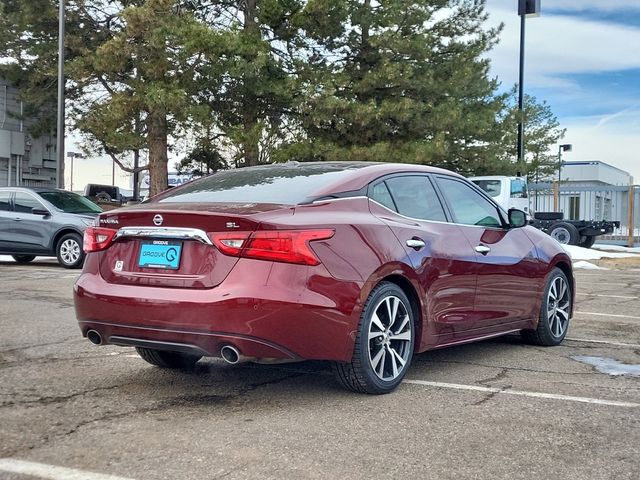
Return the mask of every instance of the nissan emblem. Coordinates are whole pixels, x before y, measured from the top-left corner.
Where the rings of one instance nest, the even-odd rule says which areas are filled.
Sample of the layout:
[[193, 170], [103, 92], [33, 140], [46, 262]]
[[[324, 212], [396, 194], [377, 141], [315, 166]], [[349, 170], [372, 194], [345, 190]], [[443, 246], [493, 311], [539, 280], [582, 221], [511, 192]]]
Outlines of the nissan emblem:
[[157, 226], [158, 226], [162, 225], [163, 221], [163, 217], [161, 215], [157, 214], [153, 217], [153, 223]]

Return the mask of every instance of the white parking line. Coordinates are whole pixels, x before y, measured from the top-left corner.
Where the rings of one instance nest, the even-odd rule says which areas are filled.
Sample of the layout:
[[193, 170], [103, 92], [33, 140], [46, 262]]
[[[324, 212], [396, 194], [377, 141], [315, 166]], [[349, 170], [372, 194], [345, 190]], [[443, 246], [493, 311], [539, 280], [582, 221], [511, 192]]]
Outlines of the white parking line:
[[577, 295], [585, 296], [598, 297], [612, 298], [625, 299], [636, 299], [640, 298], [640, 297], [636, 296], [630, 296], [610, 295], [601, 294], [585, 293], [577, 293]]
[[632, 319], [636, 320], [640, 320], [640, 316], [635, 316], [616, 314], [605, 313], [587, 312], [578, 311], [574, 313], [576, 314], [574, 315], [582, 315], [601, 316], [605, 317], [622, 318]]
[[603, 273], [588, 273], [578, 272], [580, 271], [575, 272], [575, 275], [579, 276], [583, 276], [587, 277], [591, 276], [593, 277], [597, 277], [605, 275], [608, 277], [613, 277], [611, 276], [620, 277], [625, 277], [638, 278], [640, 275], [640, 273], [634, 274], [624, 274], [614, 273], [610, 270], [606, 271], [601, 272]]
[[409, 380], [405, 379], [402, 383], [406, 383], [430, 387], [463, 390], [500, 394], [530, 397], [565, 401], [583, 403], [632, 408], [640, 407], [640, 403], [621, 401], [599, 399], [595, 398], [571, 396], [538, 392], [499, 389], [501, 388], [479, 386], [426, 381], [418, 380]]
[[574, 338], [568, 338], [568, 337], [564, 340], [585, 343], [604, 344], [608, 345], [625, 347], [634, 348], [640, 348], [640, 344], [635, 344], [616, 342], [601, 340], [588, 339]]
[[82, 470], [62, 467], [40, 463], [8, 458], [0, 459], [0, 471], [13, 473], [54, 480], [133, 480], [124, 477], [120, 477], [106, 474], [94, 473]]

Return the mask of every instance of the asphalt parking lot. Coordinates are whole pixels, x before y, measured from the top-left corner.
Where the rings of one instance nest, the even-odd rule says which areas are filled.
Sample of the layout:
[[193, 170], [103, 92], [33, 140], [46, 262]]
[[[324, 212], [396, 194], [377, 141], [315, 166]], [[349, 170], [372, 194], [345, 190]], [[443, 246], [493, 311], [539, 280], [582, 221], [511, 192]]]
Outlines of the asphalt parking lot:
[[[71, 290], [77, 272], [66, 270], [49, 261], [23, 266], [0, 261], [0, 479], [58, 478], [63, 479], [227, 479], [492, 478], [640, 479], [640, 375], [640, 340], [640, 268], [577, 272], [578, 290], [576, 313], [566, 342], [558, 348], [525, 346], [517, 336], [421, 354], [415, 358], [407, 379], [395, 393], [384, 396], [355, 395], [340, 389], [322, 363], [228, 366], [215, 359], [202, 360], [194, 373], [165, 371], [146, 364], [130, 348], [94, 346], [81, 337], [74, 316]], [[613, 375], [598, 371], [593, 365], [625, 372], [629, 375]]]

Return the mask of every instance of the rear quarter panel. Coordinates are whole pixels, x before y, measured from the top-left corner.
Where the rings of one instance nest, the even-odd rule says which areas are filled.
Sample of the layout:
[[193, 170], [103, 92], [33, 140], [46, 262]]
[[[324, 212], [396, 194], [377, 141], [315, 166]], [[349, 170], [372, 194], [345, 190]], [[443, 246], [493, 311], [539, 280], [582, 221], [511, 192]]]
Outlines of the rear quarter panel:
[[[282, 218], [286, 228], [335, 228], [335, 235], [327, 240], [312, 242], [311, 247], [318, 256], [327, 272], [338, 282], [329, 282], [325, 279], [317, 278], [309, 284], [311, 289], [320, 288], [323, 295], [334, 298], [344, 305], [352, 306], [350, 314], [352, 331], [351, 336], [354, 340], [363, 306], [373, 288], [384, 278], [395, 275], [403, 277], [412, 285], [419, 299], [421, 312], [426, 311], [422, 302], [424, 296], [416, 273], [406, 252], [390, 228], [383, 222], [369, 212], [369, 200], [365, 197], [356, 197], [346, 199], [332, 200], [296, 207], [293, 217]], [[351, 296], [359, 292], [353, 304], [345, 299], [345, 295]], [[281, 228], [274, 217], [271, 221], [273, 228]], [[269, 224], [264, 224], [261, 228], [269, 228]]]

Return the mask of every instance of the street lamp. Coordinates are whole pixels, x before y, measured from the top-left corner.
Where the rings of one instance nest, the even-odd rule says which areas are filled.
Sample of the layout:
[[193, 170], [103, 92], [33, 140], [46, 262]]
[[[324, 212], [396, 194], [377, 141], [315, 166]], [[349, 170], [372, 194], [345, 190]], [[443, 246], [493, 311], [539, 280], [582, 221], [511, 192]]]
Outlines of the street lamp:
[[554, 189], [554, 211], [558, 211], [559, 206], [560, 202], [560, 186], [561, 180], [562, 158], [562, 152], [569, 152], [573, 149], [571, 144], [561, 144], [558, 148], [558, 180], [555, 188]]
[[524, 59], [525, 37], [525, 17], [535, 17], [540, 16], [541, 0], [519, 0], [518, 5], [518, 13], [521, 19], [520, 24], [520, 46], [519, 69], [519, 85], [518, 108], [519, 117], [518, 124], [517, 149], [517, 159], [520, 165], [524, 160], [524, 115], [523, 111], [524, 107]]
[[562, 152], [571, 152], [572, 150], [572, 144], [560, 144], [558, 150], [558, 184], [562, 183], [561, 182], [561, 178], [562, 158]]

